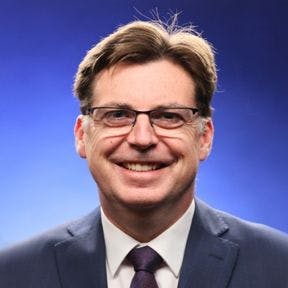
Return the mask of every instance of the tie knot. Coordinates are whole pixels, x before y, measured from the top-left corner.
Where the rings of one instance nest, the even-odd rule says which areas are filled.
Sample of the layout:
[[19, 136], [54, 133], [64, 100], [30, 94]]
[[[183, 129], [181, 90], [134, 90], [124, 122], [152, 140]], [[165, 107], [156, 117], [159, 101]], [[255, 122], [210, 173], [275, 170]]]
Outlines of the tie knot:
[[146, 246], [139, 248], [135, 248], [130, 251], [127, 256], [127, 259], [131, 262], [134, 267], [135, 272], [142, 271], [146, 271], [153, 274], [160, 265], [161, 264], [163, 260], [159, 254], [154, 250], [148, 246]]

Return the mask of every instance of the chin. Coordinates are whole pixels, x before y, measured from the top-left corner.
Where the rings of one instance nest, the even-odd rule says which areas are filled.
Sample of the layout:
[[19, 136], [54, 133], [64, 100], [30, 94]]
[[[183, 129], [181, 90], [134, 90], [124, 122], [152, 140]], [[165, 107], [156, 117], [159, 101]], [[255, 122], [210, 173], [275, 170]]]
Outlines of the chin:
[[164, 204], [162, 203], [161, 203], [153, 201], [134, 201], [136, 202], [123, 203], [123, 206], [124, 204], [126, 208], [132, 211], [139, 213], [143, 212], [146, 216], [147, 215], [147, 211], [159, 211], [159, 208]]
[[[124, 206], [130, 209], [143, 210], [159, 208], [165, 204], [169, 203], [168, 202], [167, 196], [162, 194], [157, 194], [155, 191], [151, 193], [151, 189], [139, 189], [143, 191], [139, 192], [137, 192], [132, 196], [134, 197], [127, 197], [127, 195], [118, 197], [117, 201], [122, 205], [120, 206]], [[131, 192], [134, 189], [130, 189]]]

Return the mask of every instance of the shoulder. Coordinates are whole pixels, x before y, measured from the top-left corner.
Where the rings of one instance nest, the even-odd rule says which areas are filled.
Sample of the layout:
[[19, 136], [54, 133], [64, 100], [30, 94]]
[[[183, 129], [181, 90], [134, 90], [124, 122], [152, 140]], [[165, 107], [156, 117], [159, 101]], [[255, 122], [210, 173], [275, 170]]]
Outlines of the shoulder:
[[288, 261], [288, 235], [281, 231], [265, 225], [244, 220], [240, 218], [221, 211], [217, 211], [218, 215], [226, 222], [229, 227], [226, 237], [234, 241], [241, 243], [242, 245], [246, 244], [247, 248], [252, 247], [256, 247], [257, 250], [261, 250], [265, 248], [269, 250], [273, 250], [276, 254], [277, 251], [285, 252], [287, 259]]
[[[5, 287], [18, 287], [33, 287], [33, 281], [41, 284], [41, 279], [47, 283], [51, 281], [51, 283], [57, 283], [53, 280], [57, 275], [57, 269], [55, 259], [55, 247], [61, 243], [68, 241], [77, 235], [81, 235], [87, 233], [92, 229], [99, 217], [98, 209], [88, 215], [78, 220], [70, 222], [47, 231], [29, 239], [13, 245], [0, 251], [0, 287], [5, 284]], [[21, 283], [27, 282], [26, 286], [21, 286]], [[36, 276], [31, 277], [32, 273]], [[50, 278], [48, 282], [47, 278]]]
[[0, 264], [6, 264], [10, 261], [17, 259], [29, 257], [36, 257], [36, 255], [40, 256], [42, 254], [46, 254], [49, 250], [52, 247], [59, 242], [71, 237], [68, 228], [71, 223], [66, 224], [58, 227], [41, 233], [30, 238], [7, 247], [0, 251]]
[[[225, 247], [233, 247], [233, 251], [236, 253], [235, 261], [233, 265], [233, 274], [230, 279], [231, 287], [288, 287], [288, 276], [287, 272], [288, 260], [288, 235], [285, 233], [267, 226], [260, 224], [249, 222], [224, 212], [212, 208], [201, 201], [197, 199], [195, 213], [192, 226], [193, 231], [193, 225], [197, 227], [197, 231], [202, 231], [202, 241], [205, 242], [209, 237], [210, 243], [219, 243], [219, 240]], [[229, 258], [228, 254], [232, 251], [228, 249], [225, 257]]]
[[200, 200], [196, 200], [196, 211], [198, 220], [205, 229], [211, 233], [236, 244], [240, 248], [240, 252], [243, 256], [248, 254], [252, 257], [253, 256], [259, 259], [274, 259], [278, 262], [280, 259], [288, 264], [288, 234], [268, 226], [247, 221], [235, 216], [219, 210], [217, 210], [207, 205]]

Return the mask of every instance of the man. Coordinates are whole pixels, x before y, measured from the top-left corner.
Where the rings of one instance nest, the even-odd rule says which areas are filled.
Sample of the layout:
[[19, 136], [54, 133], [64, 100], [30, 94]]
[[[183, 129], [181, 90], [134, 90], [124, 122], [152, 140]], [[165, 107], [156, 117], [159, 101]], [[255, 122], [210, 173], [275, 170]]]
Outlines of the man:
[[210, 103], [216, 84], [216, 73], [213, 50], [206, 41], [190, 29], [165, 29], [160, 23], [136, 21], [121, 27], [90, 50], [80, 65], [75, 80], [75, 93], [79, 99], [82, 113], [76, 120], [75, 129], [76, 148], [79, 155], [87, 160], [92, 175], [99, 188], [101, 207], [84, 218], [41, 235], [0, 253], [0, 287], [11, 288], [46, 288], [159, 287], [234, 288], [267, 287], [288, 288], [288, 237], [282, 233], [261, 225], [249, 223], [211, 208], [195, 197], [195, 179], [199, 163], [207, 158], [212, 147], [213, 131]]

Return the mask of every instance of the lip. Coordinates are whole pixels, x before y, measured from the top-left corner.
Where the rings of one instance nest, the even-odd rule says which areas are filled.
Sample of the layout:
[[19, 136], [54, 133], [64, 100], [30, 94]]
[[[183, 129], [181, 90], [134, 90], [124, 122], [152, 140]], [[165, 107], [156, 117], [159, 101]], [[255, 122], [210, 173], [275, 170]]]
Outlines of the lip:
[[168, 165], [163, 163], [157, 162], [144, 162], [146, 163], [140, 162], [124, 162], [116, 164], [122, 167], [129, 170], [135, 172], [148, 172], [158, 170], [168, 166]]
[[131, 177], [140, 181], [141, 178], [144, 181], [145, 178], [148, 182], [148, 179], [152, 180], [152, 179], [160, 177], [166, 169], [167, 168], [171, 167], [171, 165], [175, 164], [175, 160], [170, 159], [164, 160], [144, 160], [146, 161], [137, 160], [119, 159], [119, 161], [112, 161], [121, 175]]
[[[151, 168], [155, 168], [150, 166], [151, 162], [150, 161], [149, 169], [145, 169], [146, 164], [141, 163], [142, 166], [141, 169], [132, 170], [127, 168], [122, 164], [124, 163], [119, 164], [119, 163], [115, 165], [116, 171], [117, 176], [118, 175], [119, 179], [121, 179], [126, 182], [124, 183], [129, 183], [132, 185], [141, 186], [145, 186], [150, 185], [161, 178], [162, 180], [163, 175], [167, 175], [167, 171], [166, 173], [167, 166], [152, 170]], [[137, 167], [138, 163], [140, 162], [134, 162], [133, 165]]]

